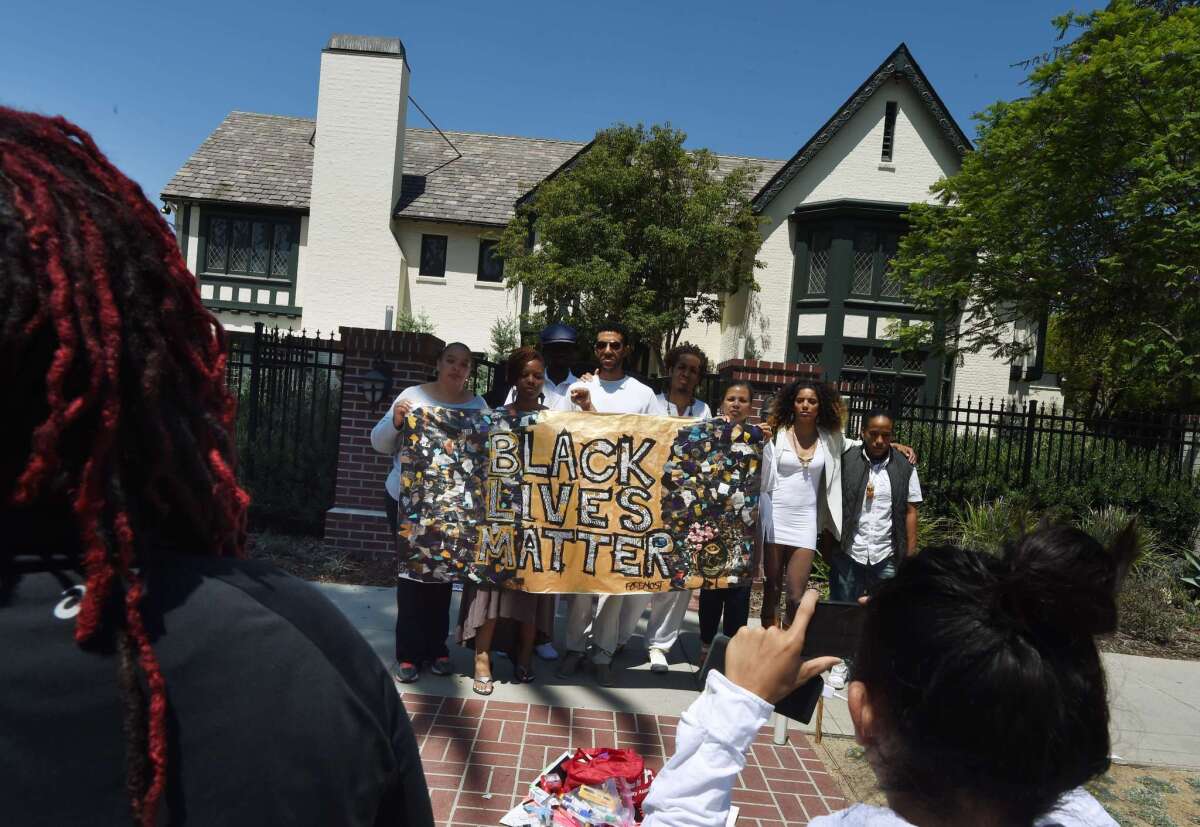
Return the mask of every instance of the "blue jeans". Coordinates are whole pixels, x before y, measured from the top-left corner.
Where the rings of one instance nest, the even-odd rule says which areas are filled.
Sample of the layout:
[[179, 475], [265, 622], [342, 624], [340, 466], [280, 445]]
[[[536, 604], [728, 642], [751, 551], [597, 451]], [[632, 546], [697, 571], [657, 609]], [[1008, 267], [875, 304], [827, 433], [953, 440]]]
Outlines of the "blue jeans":
[[890, 555], [879, 563], [864, 565], [855, 561], [846, 553], [839, 551], [833, 555], [830, 574], [830, 599], [837, 601], [853, 601], [867, 593], [870, 588], [882, 580], [893, 577], [895, 573], [895, 556]]

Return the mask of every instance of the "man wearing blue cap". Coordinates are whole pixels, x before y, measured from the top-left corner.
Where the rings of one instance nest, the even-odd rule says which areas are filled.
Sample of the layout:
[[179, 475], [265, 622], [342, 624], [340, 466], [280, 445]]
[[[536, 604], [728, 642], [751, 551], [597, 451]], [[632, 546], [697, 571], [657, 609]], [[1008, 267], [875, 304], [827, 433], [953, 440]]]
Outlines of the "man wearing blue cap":
[[[578, 380], [572, 369], [577, 357], [576, 343], [577, 335], [575, 329], [568, 325], [560, 323], [553, 323], [544, 327], [539, 336], [541, 352], [545, 361], [545, 382], [543, 386], [543, 404], [548, 408], [555, 409], [555, 403], [567, 396], [567, 389]], [[509, 390], [504, 404], [511, 404], [515, 397], [515, 387]]]

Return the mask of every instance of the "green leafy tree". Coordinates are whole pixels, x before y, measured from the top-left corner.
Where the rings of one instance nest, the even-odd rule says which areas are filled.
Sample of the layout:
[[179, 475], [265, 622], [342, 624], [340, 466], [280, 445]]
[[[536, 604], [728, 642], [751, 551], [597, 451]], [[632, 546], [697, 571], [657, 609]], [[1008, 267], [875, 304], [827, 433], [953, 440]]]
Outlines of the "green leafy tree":
[[497, 363], [503, 362], [520, 344], [520, 323], [518, 319], [501, 317], [494, 321], [489, 332], [490, 341], [488, 355], [491, 360]]
[[[685, 134], [664, 124], [650, 127], [621, 125], [602, 131], [569, 169], [542, 182], [508, 225], [499, 246], [510, 286], [520, 284], [529, 292], [532, 302], [545, 308], [545, 318], [567, 321], [588, 332], [607, 317], [616, 316], [661, 357], [677, 343], [688, 322], [719, 323], [724, 296], [754, 287], [755, 252], [760, 245], [759, 219], [749, 206], [757, 170], [747, 163], [723, 175], [712, 152], [684, 150]], [[538, 243], [531, 248], [527, 243], [535, 233]]]
[[930, 314], [932, 321], [898, 330], [903, 347], [933, 343], [949, 351], [988, 351], [1002, 358], [1021, 354], [1029, 343], [1014, 342], [1011, 323], [1051, 315], [1058, 335], [1074, 347], [1074, 358], [1093, 359], [1107, 386], [1088, 414], [1143, 404], [1131, 390], [1152, 382], [1174, 405], [1193, 406], [1200, 363], [1200, 9], [1188, 3], [1140, 4], [1116, 0], [1102, 11], [1056, 18], [1060, 39], [1077, 30], [1077, 36], [1030, 72], [1030, 97], [995, 104], [981, 114], [977, 151], [966, 157], [960, 172], [933, 187], [941, 203], [910, 208], [911, 231], [903, 238], [894, 265], [917, 308]]

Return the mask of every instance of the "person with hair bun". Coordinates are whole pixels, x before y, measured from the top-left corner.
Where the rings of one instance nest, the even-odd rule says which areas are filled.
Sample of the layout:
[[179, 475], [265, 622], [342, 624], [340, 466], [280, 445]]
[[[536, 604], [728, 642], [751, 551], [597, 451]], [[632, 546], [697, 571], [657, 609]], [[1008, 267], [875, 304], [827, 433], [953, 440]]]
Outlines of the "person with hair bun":
[[[402, 466], [399, 441], [404, 418], [412, 411], [422, 407], [440, 407], [464, 410], [488, 410], [486, 401], [466, 387], [474, 367], [474, 357], [469, 347], [462, 342], [452, 342], [443, 347], [436, 360], [436, 380], [405, 388], [371, 431], [371, 443], [376, 452], [393, 456], [393, 465], [385, 482], [384, 505], [391, 532], [396, 537], [399, 526], [398, 502], [400, 495]], [[450, 675], [453, 670], [446, 642], [449, 632], [449, 616], [453, 584], [416, 579], [401, 568], [397, 582], [397, 612], [394, 677], [397, 682], [410, 683], [417, 680], [422, 666], [428, 664], [434, 675]]]
[[[861, 804], [809, 822], [818, 827], [869, 825], [883, 827], [962, 825], [1093, 827], [1117, 824], [1081, 786], [1109, 768], [1110, 738], [1105, 676], [1095, 638], [1117, 629], [1117, 590], [1137, 551], [1132, 524], [1106, 549], [1078, 529], [1058, 526], [1038, 529], [993, 555], [950, 546], [925, 548], [916, 556], [902, 560], [895, 578], [883, 581], [869, 602], [847, 692], [855, 734], [887, 798], [887, 808]], [[818, 602], [815, 590], [807, 592], [791, 629], [743, 629], [728, 646], [725, 675], [711, 671], [704, 694], [682, 715], [677, 735], [679, 750], [656, 779], [645, 804], [645, 827], [725, 824], [732, 785], [745, 762], [744, 753], [778, 701], [827, 667], [831, 658], [803, 658], [804, 631]]]
[[[518, 683], [530, 683], [535, 679], [532, 664], [535, 643], [539, 635], [548, 642], [554, 636], [555, 596], [480, 585], [464, 581], [460, 604], [457, 637], [459, 645], [473, 644], [475, 654], [473, 690], [478, 695], [490, 695], [494, 689], [490, 651], [505, 652], [514, 664], [514, 680]], [[506, 363], [506, 379], [513, 386], [514, 400], [504, 408], [509, 415], [516, 416], [546, 409], [542, 403], [545, 363], [541, 354], [533, 347], [521, 347], [511, 353]]]
[[135, 183], [110, 164], [88, 133], [68, 121], [0, 107], [0, 375], [7, 393], [0, 436], [0, 790], [4, 825], [34, 825], [431, 825], [434, 818], [412, 727], [385, 666], [339, 610], [311, 586], [260, 561], [244, 560], [248, 496], [236, 480], [235, 398], [226, 387], [226, 333], [202, 300], [169, 226]]

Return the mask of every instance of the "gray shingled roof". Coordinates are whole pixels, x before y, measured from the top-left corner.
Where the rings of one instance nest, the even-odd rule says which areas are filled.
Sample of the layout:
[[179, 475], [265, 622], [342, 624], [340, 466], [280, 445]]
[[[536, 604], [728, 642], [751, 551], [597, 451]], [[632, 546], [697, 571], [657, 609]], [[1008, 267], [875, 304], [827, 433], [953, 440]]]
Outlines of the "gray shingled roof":
[[310, 140], [314, 131], [314, 121], [310, 119], [267, 115], [234, 111], [228, 116], [185, 163], [163, 190], [162, 197], [308, 209], [310, 196], [313, 149]]
[[[462, 154], [461, 159], [434, 130], [409, 127], [406, 136], [402, 193], [394, 215], [405, 218], [504, 226], [512, 216], [517, 199], [577, 153], [585, 144], [577, 142], [460, 132], [445, 133]], [[308, 209], [311, 184], [314, 120], [243, 112], [232, 112], [180, 169], [164, 189], [161, 197], [276, 207]], [[762, 185], [783, 166], [784, 162], [719, 155], [719, 169], [725, 172], [746, 161], [763, 167], [755, 187]]]

